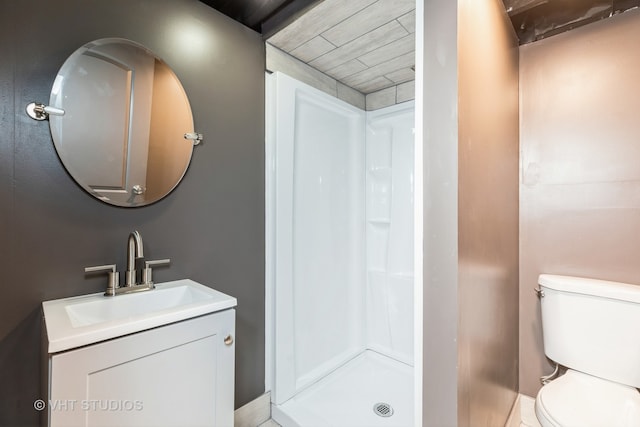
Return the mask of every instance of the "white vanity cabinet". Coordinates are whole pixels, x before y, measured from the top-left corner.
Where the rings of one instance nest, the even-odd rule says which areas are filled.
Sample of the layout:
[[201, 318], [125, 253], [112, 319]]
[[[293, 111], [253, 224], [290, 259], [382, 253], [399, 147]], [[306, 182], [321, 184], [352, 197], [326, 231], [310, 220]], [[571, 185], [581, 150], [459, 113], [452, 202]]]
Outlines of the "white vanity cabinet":
[[234, 393], [235, 309], [228, 309], [160, 326], [93, 344], [47, 355], [48, 379], [46, 409], [48, 425], [52, 427], [93, 426], [123, 427], [130, 426], [212, 426], [233, 427]]

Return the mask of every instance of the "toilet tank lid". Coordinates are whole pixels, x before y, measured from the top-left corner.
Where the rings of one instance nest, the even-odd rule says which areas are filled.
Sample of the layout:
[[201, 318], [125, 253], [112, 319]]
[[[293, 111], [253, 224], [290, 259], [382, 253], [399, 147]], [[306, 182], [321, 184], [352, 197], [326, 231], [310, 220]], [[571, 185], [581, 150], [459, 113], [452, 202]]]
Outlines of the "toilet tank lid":
[[631, 284], [580, 277], [567, 276], [544, 274], [539, 275], [538, 282], [541, 286], [555, 290], [595, 296], [637, 303], [640, 303], [640, 286]]

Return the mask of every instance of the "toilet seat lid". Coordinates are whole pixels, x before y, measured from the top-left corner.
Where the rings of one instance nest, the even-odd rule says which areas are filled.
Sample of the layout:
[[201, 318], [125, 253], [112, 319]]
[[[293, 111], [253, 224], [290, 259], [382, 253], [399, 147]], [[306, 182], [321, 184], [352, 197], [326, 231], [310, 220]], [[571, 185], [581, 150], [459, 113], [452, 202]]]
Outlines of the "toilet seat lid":
[[640, 393], [634, 388], [595, 377], [569, 369], [564, 375], [544, 386], [540, 391], [536, 399], [536, 408], [546, 420], [557, 426], [571, 426], [592, 427], [611, 426], [628, 427], [640, 425]]

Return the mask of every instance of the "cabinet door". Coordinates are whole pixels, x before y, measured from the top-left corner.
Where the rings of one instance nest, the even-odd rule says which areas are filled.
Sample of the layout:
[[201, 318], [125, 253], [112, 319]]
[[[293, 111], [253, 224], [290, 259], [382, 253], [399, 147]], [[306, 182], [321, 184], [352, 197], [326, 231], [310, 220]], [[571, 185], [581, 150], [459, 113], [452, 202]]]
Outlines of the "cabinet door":
[[235, 310], [231, 309], [222, 312], [191, 319], [55, 355], [50, 358], [49, 413], [50, 427], [92, 426], [158, 426], [233, 426], [234, 362], [234, 343], [225, 344], [225, 337], [235, 333]]

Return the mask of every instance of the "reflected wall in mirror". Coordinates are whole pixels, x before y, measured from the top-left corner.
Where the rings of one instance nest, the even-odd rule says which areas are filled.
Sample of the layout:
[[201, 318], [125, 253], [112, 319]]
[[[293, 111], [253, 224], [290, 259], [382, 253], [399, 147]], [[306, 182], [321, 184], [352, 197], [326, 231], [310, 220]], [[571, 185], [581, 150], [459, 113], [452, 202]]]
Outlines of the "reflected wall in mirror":
[[187, 170], [193, 152], [193, 141], [185, 138], [185, 133], [194, 133], [192, 113], [185, 91], [174, 73], [164, 62], [143, 46], [125, 39], [109, 38], [88, 43], [73, 53], [64, 63], [57, 75], [52, 88], [49, 105], [64, 110], [64, 116], [49, 116], [51, 133], [58, 154], [66, 169], [78, 184], [95, 197], [109, 204], [126, 207], [144, 206], [163, 198], [175, 188]]

